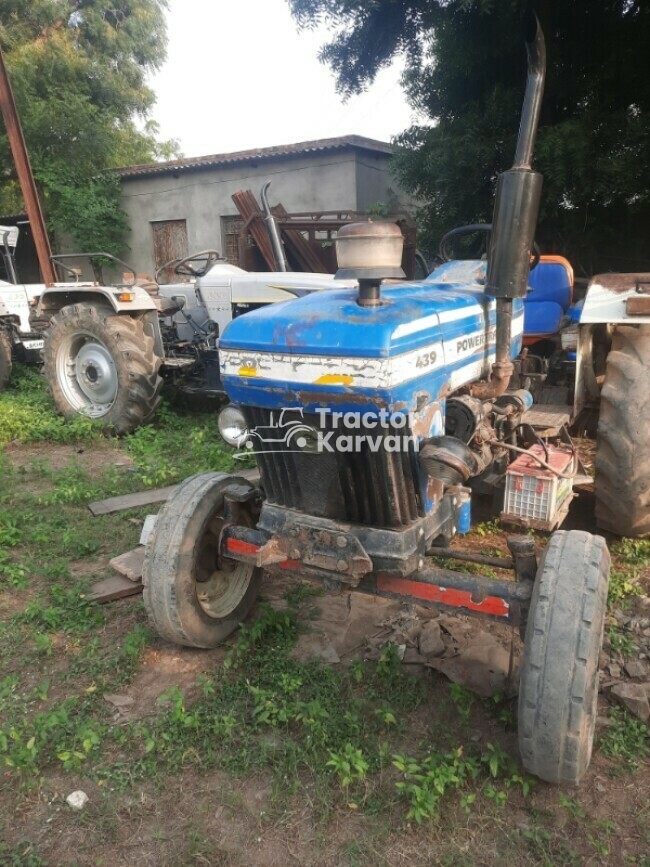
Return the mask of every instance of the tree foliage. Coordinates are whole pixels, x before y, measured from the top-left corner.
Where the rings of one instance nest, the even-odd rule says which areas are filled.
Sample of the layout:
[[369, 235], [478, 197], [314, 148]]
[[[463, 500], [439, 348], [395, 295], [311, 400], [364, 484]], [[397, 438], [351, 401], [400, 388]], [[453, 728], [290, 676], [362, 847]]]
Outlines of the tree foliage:
[[[119, 183], [104, 171], [130, 163], [146, 162], [166, 154], [173, 143], [160, 146], [156, 140], [157, 127], [145, 121], [155, 99], [146, 82], [147, 73], [158, 68], [165, 58], [166, 38], [164, 11], [168, 0], [17, 0], [0, 0], [0, 38], [34, 172], [43, 197], [49, 228], [71, 234], [83, 250], [99, 247], [115, 254], [124, 248], [125, 219], [119, 206]], [[7, 139], [4, 133], [0, 138], [0, 213], [21, 211], [23, 204]]]
[[[490, 219], [496, 175], [512, 163], [525, 77], [525, 55], [518, 26], [523, 4], [515, 0], [318, 0], [288, 0], [300, 27], [326, 23], [332, 27], [332, 38], [320, 55], [333, 68], [342, 95], [358, 92], [371, 83], [378, 70], [401, 54], [406, 60], [404, 85], [408, 101], [429, 120], [399, 135], [397, 165], [404, 185], [424, 201], [421, 217], [424, 240], [431, 251], [447, 227]], [[650, 230], [650, 77], [645, 73], [647, 48], [650, 43], [650, 5], [642, 0], [538, 0], [535, 5], [547, 40], [548, 73], [535, 161], [545, 180], [538, 236], [543, 250], [567, 254], [584, 274], [604, 270], [650, 270], [650, 250], [646, 241]]]

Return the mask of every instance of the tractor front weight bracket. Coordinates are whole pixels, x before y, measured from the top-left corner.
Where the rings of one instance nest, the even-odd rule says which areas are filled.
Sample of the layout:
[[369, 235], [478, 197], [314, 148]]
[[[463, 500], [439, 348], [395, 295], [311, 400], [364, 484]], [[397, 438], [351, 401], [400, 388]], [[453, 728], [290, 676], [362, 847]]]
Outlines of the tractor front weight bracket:
[[[221, 557], [262, 566], [270, 574], [298, 572], [306, 579], [322, 583], [328, 590], [345, 589], [422, 605], [439, 607], [470, 615], [482, 616], [514, 627], [524, 631], [537, 568], [534, 540], [524, 536], [512, 536], [507, 539], [512, 559], [502, 559], [498, 567], [514, 571], [515, 580], [490, 577], [478, 574], [456, 572], [445, 568], [429, 565], [430, 561], [424, 561], [422, 567], [407, 577], [369, 571], [362, 578], [304, 563], [298, 541], [293, 543], [292, 551], [286, 551], [277, 539], [258, 530], [235, 525], [224, 528], [221, 543]], [[486, 563], [483, 556], [462, 552], [458, 558], [466, 562]], [[455, 559], [455, 552], [450, 549], [445, 549], [445, 559]]]

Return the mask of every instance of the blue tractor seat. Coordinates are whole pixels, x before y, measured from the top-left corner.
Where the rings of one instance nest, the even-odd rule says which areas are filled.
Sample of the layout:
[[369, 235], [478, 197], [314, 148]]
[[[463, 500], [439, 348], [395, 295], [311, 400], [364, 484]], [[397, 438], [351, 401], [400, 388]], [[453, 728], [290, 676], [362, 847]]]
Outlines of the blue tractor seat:
[[564, 316], [570, 307], [573, 293], [573, 270], [570, 264], [564, 257], [551, 255], [542, 255], [536, 268], [531, 271], [529, 279], [529, 290], [524, 301], [524, 344], [528, 345], [557, 334], [559, 330]]

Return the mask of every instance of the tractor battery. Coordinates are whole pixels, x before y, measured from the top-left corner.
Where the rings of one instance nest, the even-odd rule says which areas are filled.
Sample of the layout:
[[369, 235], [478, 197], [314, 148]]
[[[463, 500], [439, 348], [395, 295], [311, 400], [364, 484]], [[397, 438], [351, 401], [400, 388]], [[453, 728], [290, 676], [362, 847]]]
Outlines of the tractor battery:
[[[566, 516], [573, 494], [573, 479], [560, 477], [557, 473], [570, 473], [576, 462], [575, 452], [568, 446], [547, 446], [546, 451], [540, 444], [535, 444], [511, 464], [506, 473], [504, 509], [501, 515], [503, 521], [528, 528], [551, 531], [561, 524]], [[555, 472], [544, 468], [533, 456], [538, 457], [550, 466]]]

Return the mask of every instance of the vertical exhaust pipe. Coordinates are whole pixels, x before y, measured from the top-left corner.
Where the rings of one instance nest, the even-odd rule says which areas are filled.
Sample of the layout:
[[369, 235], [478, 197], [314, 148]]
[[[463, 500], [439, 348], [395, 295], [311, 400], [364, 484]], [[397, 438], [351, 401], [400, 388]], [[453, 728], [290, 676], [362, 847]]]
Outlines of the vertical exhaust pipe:
[[286, 259], [277, 222], [271, 211], [268, 199], [268, 190], [272, 182], [269, 181], [264, 184], [261, 191], [261, 200], [265, 216], [264, 219], [270, 239], [277, 270], [281, 272], [287, 272], [288, 270]]
[[525, 18], [525, 37], [528, 65], [527, 80], [514, 163], [511, 169], [499, 175], [497, 186], [488, 259], [486, 294], [496, 298], [497, 310], [496, 359], [488, 382], [476, 384], [471, 390], [472, 394], [481, 399], [490, 399], [505, 393], [514, 369], [510, 358], [512, 327], [513, 299], [524, 297], [527, 291], [530, 268], [530, 255], [533, 247], [542, 189], [542, 175], [532, 170], [531, 165], [543, 95], [546, 66], [546, 54], [544, 36], [536, 15], [529, 8]]

